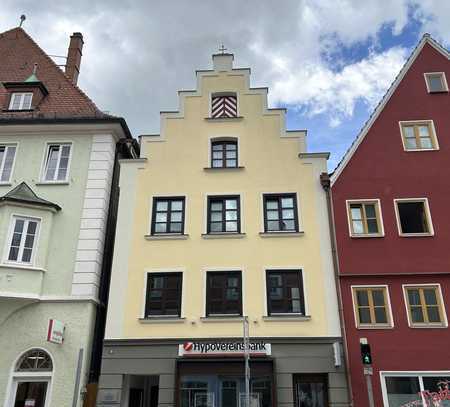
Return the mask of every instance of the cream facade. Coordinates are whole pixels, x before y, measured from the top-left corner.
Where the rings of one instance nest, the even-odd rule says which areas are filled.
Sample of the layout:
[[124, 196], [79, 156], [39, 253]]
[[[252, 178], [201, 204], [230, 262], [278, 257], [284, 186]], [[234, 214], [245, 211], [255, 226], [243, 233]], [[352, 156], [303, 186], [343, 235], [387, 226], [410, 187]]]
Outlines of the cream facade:
[[[180, 92], [179, 112], [161, 112], [161, 135], [141, 136], [141, 159], [121, 160], [120, 201], [98, 405], [130, 406], [139, 399], [147, 406], [242, 406], [243, 370], [242, 355], [236, 352], [242, 339], [244, 317], [248, 317], [250, 340], [265, 345], [265, 355], [251, 356], [253, 406], [301, 406], [302, 397], [318, 397], [323, 406], [348, 406], [342, 354], [337, 299], [331, 252], [326, 196], [319, 182], [320, 174], [327, 171], [327, 153], [307, 153], [305, 130], [286, 131], [284, 109], [268, 109], [266, 88], [250, 88], [250, 69], [232, 69], [232, 54], [213, 55], [213, 70], [197, 71], [197, 90]], [[229, 287], [214, 288], [213, 273], [234, 272], [233, 277], [224, 277]], [[206, 349], [215, 343], [220, 352], [193, 354], [189, 346]], [[176, 280], [177, 289], [162, 294], [158, 288], [166, 288]], [[202, 390], [191, 390], [192, 381], [201, 382]], [[222, 303], [216, 302], [221, 289], [226, 293]]]

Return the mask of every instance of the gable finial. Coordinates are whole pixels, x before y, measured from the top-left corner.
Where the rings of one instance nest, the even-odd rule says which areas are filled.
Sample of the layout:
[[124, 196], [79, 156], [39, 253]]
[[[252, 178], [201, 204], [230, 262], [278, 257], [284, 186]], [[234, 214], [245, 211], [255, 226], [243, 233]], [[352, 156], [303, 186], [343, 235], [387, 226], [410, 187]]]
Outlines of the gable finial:
[[23, 24], [26, 19], [26, 15], [24, 14], [23, 13], [20, 17], [20, 22], [19, 27], [22, 27]]
[[219, 47], [219, 52], [220, 50], [221, 54], [224, 54], [227, 49], [226, 47], [225, 49], [223, 42]]

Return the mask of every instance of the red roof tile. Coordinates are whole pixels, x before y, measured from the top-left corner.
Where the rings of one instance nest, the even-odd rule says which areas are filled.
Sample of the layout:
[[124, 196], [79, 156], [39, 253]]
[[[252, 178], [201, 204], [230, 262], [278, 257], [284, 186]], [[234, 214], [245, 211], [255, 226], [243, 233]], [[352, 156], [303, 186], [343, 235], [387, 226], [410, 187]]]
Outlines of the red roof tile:
[[[111, 117], [98, 109], [92, 100], [77, 87], [54, 62], [34, 41], [23, 29], [18, 27], [0, 34], [0, 82], [23, 82], [32, 74], [35, 62], [38, 66], [36, 75], [48, 90], [48, 94], [32, 112], [16, 112], [0, 111], [0, 119], [11, 118], [99, 118]], [[8, 91], [0, 84], [0, 105], [4, 107], [4, 102]]]

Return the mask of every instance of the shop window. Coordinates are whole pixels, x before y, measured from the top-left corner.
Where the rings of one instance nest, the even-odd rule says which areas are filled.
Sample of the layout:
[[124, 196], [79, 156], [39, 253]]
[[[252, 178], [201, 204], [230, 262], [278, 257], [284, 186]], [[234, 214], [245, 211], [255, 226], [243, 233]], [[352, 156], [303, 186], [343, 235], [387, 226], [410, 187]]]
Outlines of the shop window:
[[446, 326], [442, 296], [438, 285], [429, 285], [425, 286], [404, 286], [410, 326]]
[[32, 264], [34, 259], [34, 254], [39, 226], [40, 221], [38, 219], [21, 217], [19, 216], [13, 216], [12, 220], [12, 224], [10, 228], [10, 233], [7, 261], [11, 262], [27, 264]]
[[294, 396], [296, 403], [296, 407], [328, 407], [328, 388], [326, 375], [294, 375]]
[[438, 149], [438, 145], [436, 135], [434, 129], [433, 123], [430, 119], [429, 121], [417, 122], [400, 122], [401, 131], [404, 148], [407, 151], [434, 150]]
[[185, 202], [185, 197], [159, 197], [153, 199], [152, 229], [151, 231], [152, 235], [161, 234], [167, 234], [171, 233], [176, 234], [184, 234]]
[[208, 198], [207, 233], [240, 233], [240, 200], [238, 196], [210, 196]]
[[264, 194], [263, 198], [264, 212], [264, 222], [265, 232], [299, 232], [299, 227], [296, 194], [288, 193], [290, 194]]
[[217, 93], [212, 95], [211, 106], [211, 118], [232, 118], [237, 117], [237, 97], [236, 93]]
[[23, 93], [12, 93], [10, 99], [9, 110], [30, 110], [32, 101], [33, 93], [27, 92]]
[[221, 272], [207, 272], [206, 312], [207, 316], [214, 316], [226, 315], [230, 316], [235, 315], [242, 315], [242, 289], [241, 272], [239, 271]]
[[396, 211], [398, 219], [398, 223], [400, 235], [405, 236], [411, 236], [432, 235], [433, 231], [428, 203], [427, 199], [396, 199], [395, 202]]
[[445, 73], [443, 72], [435, 72], [431, 73], [424, 73], [427, 89], [429, 93], [433, 93], [448, 92], [448, 88], [446, 80]]
[[180, 317], [181, 315], [182, 278], [182, 273], [174, 272], [170, 272], [166, 273], [147, 273], [147, 291], [145, 311], [145, 317], [148, 318], [159, 316]]
[[299, 270], [290, 270], [286, 271], [276, 270], [267, 270], [266, 275], [268, 310], [268, 315], [293, 314], [304, 315], [305, 313], [304, 293], [303, 289], [302, 272]]
[[238, 145], [236, 139], [228, 139], [226, 140], [213, 140], [211, 143], [211, 168], [236, 168], [238, 165]]
[[10, 182], [12, 170], [14, 162], [16, 151], [17, 145], [0, 145], [0, 183], [6, 183]]
[[353, 287], [353, 296], [357, 325], [360, 328], [367, 327], [388, 327], [392, 326], [391, 315], [387, 299], [387, 287]]
[[382, 236], [383, 233], [382, 228], [380, 204], [378, 199], [373, 201], [348, 201], [347, 204], [348, 215], [350, 227], [350, 232], [352, 237]]
[[70, 142], [65, 144], [48, 144], [47, 151], [44, 165], [44, 169], [43, 182], [62, 182], [67, 181], [68, 177], [70, 154], [71, 156], [71, 146]]

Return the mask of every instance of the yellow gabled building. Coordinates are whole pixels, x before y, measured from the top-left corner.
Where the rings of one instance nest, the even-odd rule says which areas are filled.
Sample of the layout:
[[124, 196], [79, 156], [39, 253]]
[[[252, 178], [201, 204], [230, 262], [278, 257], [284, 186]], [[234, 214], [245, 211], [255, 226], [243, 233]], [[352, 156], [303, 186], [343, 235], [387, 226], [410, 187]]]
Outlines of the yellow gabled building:
[[[285, 110], [267, 108], [267, 88], [250, 88], [250, 69], [232, 69], [233, 54], [215, 54], [213, 58], [213, 70], [197, 71], [197, 90], [181, 91], [179, 112], [161, 112], [161, 135], [141, 136], [141, 158], [121, 161], [119, 210], [100, 387], [97, 401], [99, 406], [231, 407], [244, 405], [245, 393], [243, 350], [243, 320], [248, 319], [250, 343], [251, 406], [348, 406], [335, 282], [332, 260], [326, 195], [320, 183], [320, 174], [327, 171], [327, 153], [307, 153], [306, 130], [288, 131], [285, 127]], [[308, 399], [315, 400], [315, 404], [306, 404]]]

